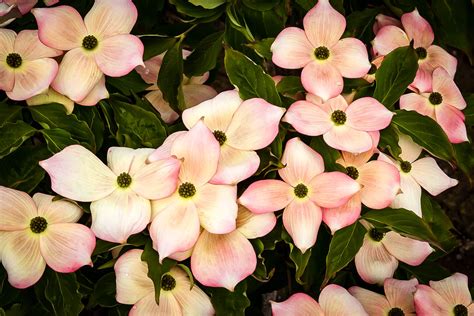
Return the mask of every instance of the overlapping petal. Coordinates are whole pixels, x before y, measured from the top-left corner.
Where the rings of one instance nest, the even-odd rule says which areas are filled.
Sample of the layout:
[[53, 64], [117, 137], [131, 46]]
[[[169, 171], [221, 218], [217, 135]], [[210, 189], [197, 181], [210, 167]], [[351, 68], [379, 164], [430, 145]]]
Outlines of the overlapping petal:
[[289, 184], [279, 180], [261, 180], [251, 184], [239, 198], [239, 203], [243, 205], [251, 211], [255, 213], [261, 213], [274, 212], [284, 208], [292, 201], [293, 197], [292, 193], [293, 189]]
[[304, 293], [295, 293], [290, 297], [286, 300], [282, 302], [277, 302], [271, 301], [272, 314], [275, 316], [294, 316], [296, 310], [302, 315], [306, 315], [323, 316], [324, 313], [320, 305], [312, 298], [308, 295]]
[[276, 223], [276, 217], [273, 213], [257, 214], [252, 213], [248, 209], [241, 205], [239, 205], [238, 212], [237, 223], [236, 221], [237, 230], [242, 234], [248, 239], [262, 237], [267, 234], [272, 230]]
[[389, 253], [399, 260], [413, 266], [416, 266], [420, 264], [434, 251], [427, 242], [416, 240], [406, 237], [404, 237], [392, 231], [386, 233], [384, 239], [381, 241]]
[[260, 163], [260, 159], [256, 152], [252, 150], [242, 150], [236, 149], [224, 143], [221, 147], [220, 155], [217, 170], [210, 182], [217, 184], [235, 184], [252, 176], [257, 170]]
[[346, 203], [339, 207], [323, 209], [323, 215], [322, 219], [330, 229], [333, 234], [338, 230], [352, 224], [359, 218], [361, 210], [361, 202], [360, 195], [361, 194], [357, 193], [349, 199]]
[[421, 47], [428, 48], [434, 40], [434, 34], [432, 29], [430, 25], [419, 13], [417, 9], [413, 11], [402, 15], [401, 20], [403, 26], [405, 31], [409, 38], [414, 40], [414, 48]]
[[352, 287], [348, 289], [349, 293], [357, 299], [369, 315], [387, 315], [391, 308], [391, 306], [387, 299], [382, 295], [360, 287], [356, 286], [352, 286]]
[[347, 290], [340, 286], [335, 284], [330, 284], [325, 287], [321, 292], [319, 298], [319, 302], [323, 310], [325, 315], [345, 315], [364, 316], [368, 315], [362, 306], [355, 297], [352, 296]]
[[343, 79], [341, 74], [337, 68], [331, 63], [321, 63], [314, 61], [304, 67], [301, 74], [301, 81], [303, 86], [307, 91], [320, 97], [325, 100], [335, 97], [341, 93], [343, 89]]
[[325, 208], [333, 208], [338, 207], [344, 204], [356, 193], [360, 190], [360, 185], [346, 174], [339, 172], [328, 172], [320, 174], [313, 178], [309, 184], [310, 189], [309, 198], [318, 205]]
[[48, 195], [41, 193], [37, 193], [32, 197], [37, 207], [37, 212], [38, 216], [42, 216], [47, 220], [48, 224], [65, 223], [74, 223], [78, 221], [83, 214], [81, 207], [74, 202], [64, 199], [53, 201], [54, 196]]
[[367, 73], [371, 67], [371, 65], [368, 59], [368, 54], [365, 45], [359, 40], [355, 38], [343, 38], [333, 48], [332, 52], [333, 56], [331, 62], [339, 71], [344, 78], [360, 78], [367, 74]]
[[319, 106], [310, 102], [301, 100], [292, 104], [285, 115], [284, 120], [289, 123], [299, 132], [306, 135], [315, 136], [321, 135], [329, 131], [333, 125], [330, 119], [330, 113], [328, 113]]
[[362, 97], [351, 103], [346, 111], [347, 119], [347, 125], [355, 129], [365, 131], [378, 131], [386, 128], [389, 124], [394, 114], [374, 98], [370, 97]]

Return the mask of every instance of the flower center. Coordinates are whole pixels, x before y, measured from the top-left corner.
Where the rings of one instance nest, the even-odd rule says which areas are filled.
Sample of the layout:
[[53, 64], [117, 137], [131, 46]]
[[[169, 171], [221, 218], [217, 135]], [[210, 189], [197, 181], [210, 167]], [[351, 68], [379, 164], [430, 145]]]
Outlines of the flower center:
[[405, 315], [402, 309], [398, 308], [399, 307], [395, 307], [393, 308], [389, 311], [388, 316], [403, 316]]
[[411, 171], [412, 167], [411, 163], [407, 161], [402, 161], [400, 164], [400, 166], [401, 170], [405, 173], [409, 173]]
[[461, 304], [459, 304], [455, 306], [453, 310], [455, 316], [466, 316], [468, 315], [468, 311], [467, 307]]
[[344, 112], [340, 110], [335, 110], [331, 115], [331, 120], [337, 125], [343, 125], [346, 121], [347, 118], [345, 112]]
[[427, 53], [426, 49], [422, 47], [419, 47], [415, 49], [415, 51], [417, 55], [419, 60], [422, 60], [426, 58], [427, 57]]
[[436, 92], [432, 92], [429, 96], [429, 102], [433, 105], [438, 105], [442, 103], [443, 99], [442, 95], [440, 93]]
[[169, 274], [165, 274], [162, 276], [161, 283], [161, 289], [165, 291], [169, 291], [173, 290], [176, 286], [176, 280]]
[[38, 216], [39, 217], [34, 217], [30, 222], [30, 228], [32, 232], [37, 234], [41, 233], [45, 231], [48, 225], [48, 224], [45, 218]]
[[221, 146], [224, 144], [227, 139], [226, 134], [223, 132], [219, 130], [215, 130], [213, 133], [214, 136]]
[[294, 194], [299, 198], [303, 198], [307, 196], [308, 192], [308, 187], [301, 183], [294, 187]]
[[383, 238], [385, 233], [381, 232], [375, 228], [372, 228], [369, 232], [369, 237], [373, 240], [377, 242], [380, 242]]
[[11, 54], [7, 55], [6, 60], [7, 65], [13, 68], [19, 68], [22, 64], [22, 57], [17, 53], [9, 53]]
[[375, 64], [371, 63], [371, 66], [368, 72], [369, 75], [371, 75], [375, 74], [377, 70], [377, 66]]
[[92, 35], [88, 35], [83, 38], [82, 45], [86, 50], [92, 50], [97, 47], [98, 43], [98, 41], [96, 37]]
[[125, 188], [129, 187], [132, 181], [132, 180], [131, 176], [127, 173], [123, 172], [117, 178], [117, 183], [121, 188]]
[[352, 166], [348, 166], [347, 168], [346, 166], [346, 174], [350, 177], [355, 180], [359, 177], [359, 174], [358, 169]]
[[178, 193], [181, 197], [185, 198], [189, 198], [195, 195], [196, 194], [196, 190], [195, 186], [192, 183], [186, 182], [180, 185], [178, 189]]
[[324, 46], [319, 46], [321, 47], [316, 48], [314, 52], [315, 57], [319, 60], [325, 60], [329, 58], [330, 54], [330, 52], [328, 48]]

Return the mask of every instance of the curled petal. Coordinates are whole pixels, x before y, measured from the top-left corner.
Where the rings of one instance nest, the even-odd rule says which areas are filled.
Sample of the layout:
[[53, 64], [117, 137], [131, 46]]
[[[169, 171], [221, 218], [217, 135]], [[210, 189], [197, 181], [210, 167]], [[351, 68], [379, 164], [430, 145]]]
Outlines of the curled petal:
[[314, 61], [305, 66], [301, 74], [301, 81], [303, 86], [307, 91], [320, 97], [325, 100], [335, 97], [341, 93], [343, 89], [343, 79], [341, 74], [337, 68], [332, 63], [326, 62], [321, 63]]
[[333, 58], [331, 62], [340, 72], [343, 77], [348, 78], [360, 78], [367, 74], [367, 73], [371, 67], [371, 65], [368, 59], [368, 55], [366, 47], [360, 40], [353, 38], [343, 38], [334, 47], [332, 52], [333, 54]]
[[297, 310], [300, 315], [324, 316], [324, 313], [320, 305], [312, 298], [308, 295], [304, 293], [295, 293], [290, 297], [286, 300], [282, 302], [277, 302], [271, 301], [272, 315], [277, 316], [295, 316]]
[[413, 313], [415, 312], [414, 301], [414, 294], [416, 291], [416, 287], [418, 284], [418, 280], [414, 278], [409, 280], [386, 279], [384, 283], [384, 288], [385, 294], [391, 306], [401, 308], [405, 314]]
[[305, 16], [303, 22], [305, 31], [308, 38], [314, 47], [325, 46], [329, 48], [336, 44], [341, 37], [346, 27], [346, 22], [344, 16], [342, 15], [331, 6], [329, 0], [320, 0]]
[[330, 113], [328, 113], [318, 105], [305, 101], [297, 101], [290, 106], [283, 120], [290, 124], [299, 132], [305, 135], [316, 136], [322, 135], [330, 130], [333, 125], [330, 120]]
[[15, 41], [14, 50], [12, 51], [18, 52], [24, 60], [33, 60], [43, 58], [60, 56], [62, 53], [62, 51], [55, 49], [49, 47], [40, 42], [37, 30], [22, 30], [18, 35]]
[[169, 105], [169, 103], [164, 100], [161, 90], [154, 90], [145, 95], [145, 97], [151, 104], [160, 114], [163, 121], [168, 124], [172, 123], [177, 120], [179, 116]]
[[411, 163], [415, 161], [420, 155], [422, 151], [422, 147], [417, 144], [408, 136], [403, 134], [399, 134], [399, 145], [402, 151], [401, 155], [400, 153], [400, 158]]
[[359, 218], [361, 210], [361, 205], [360, 194], [355, 194], [348, 202], [343, 205], [339, 207], [333, 208], [328, 208], [323, 210], [323, 215], [322, 219], [330, 228], [332, 235], [338, 230], [352, 224]]
[[400, 184], [401, 192], [395, 198], [391, 204], [391, 208], [404, 208], [412, 211], [416, 214], [421, 217], [422, 216], [421, 203], [421, 188], [419, 184], [414, 180], [412, 176], [402, 173], [400, 179]]
[[[357, 286], [353, 286], [348, 289], [349, 293], [357, 299], [369, 315], [388, 315], [391, 308], [391, 306], [387, 299], [382, 295]], [[398, 307], [396, 304], [394, 307]]]
[[421, 186], [431, 194], [433, 195], [437, 195], [446, 190], [458, 184], [458, 180], [448, 177], [439, 167], [434, 159], [430, 157], [426, 157], [415, 161], [412, 165], [412, 169], [410, 173], [419, 185]]
[[430, 25], [419, 13], [417, 9], [413, 11], [402, 15], [401, 20], [403, 26], [409, 38], [414, 40], [414, 48], [422, 47], [427, 48], [431, 45], [434, 40], [434, 34], [432, 29]]
[[221, 151], [217, 170], [210, 182], [214, 184], [235, 184], [248, 178], [256, 172], [260, 163], [260, 159], [256, 152], [252, 150], [244, 150], [236, 149], [224, 143], [221, 147]]
[[270, 232], [274, 227], [276, 223], [276, 217], [273, 213], [257, 214], [252, 213], [248, 209], [241, 205], [239, 205], [238, 210], [237, 223], [236, 221], [237, 230], [242, 234], [248, 239], [252, 239], [262, 237]]
[[371, 208], [376, 209], [381, 209], [389, 206], [392, 202], [400, 189], [400, 174], [396, 167], [386, 162], [380, 161], [371, 161], [359, 169], [359, 182], [362, 186], [361, 192], [361, 197], [362, 203]]
[[[26, 103], [31, 106], [54, 103], [62, 104], [65, 107], [67, 114], [72, 114], [74, 107], [74, 101], [61, 94], [57, 93], [54, 89], [50, 88], [42, 93], [34, 96], [26, 100]], [[104, 83], [105, 86], [105, 80]]]
[[414, 295], [414, 299], [416, 311], [416, 315], [424, 316], [441, 315], [448, 315], [452, 314], [453, 307], [448, 303], [444, 297], [443, 297], [433, 289], [428, 286], [424, 285], [418, 285], [416, 291]]
[[394, 114], [388, 110], [379, 102], [375, 99], [370, 97], [362, 97], [350, 104], [346, 111], [347, 119], [347, 125], [355, 129], [365, 131], [378, 131], [384, 129], [389, 125]]
[[438, 123], [443, 129], [447, 135], [450, 142], [455, 143], [459, 143], [469, 141], [465, 124], [464, 123], [465, 117], [463, 113], [455, 107], [448, 105], [440, 105], [435, 109], [436, 117]]
[[175, 132], [167, 137], [161, 146], [159, 147], [148, 156], [147, 161], [149, 163], [168, 158], [171, 156], [171, 149], [173, 144], [175, 140], [183, 136], [188, 132], [185, 131], [177, 131], [179, 132]]
[[446, 301], [454, 306], [458, 304], [462, 304], [466, 307], [472, 303], [471, 295], [468, 286], [468, 279], [466, 275], [460, 273], [456, 273], [451, 276], [446, 278], [439, 281], [430, 281], [430, 287], [442, 296]]
[[362, 306], [356, 298], [351, 295], [347, 290], [340, 286], [335, 284], [330, 284], [325, 287], [321, 292], [319, 298], [319, 302], [321, 306], [324, 311], [325, 315], [345, 315], [364, 316], [368, 315]]
[[33, 199], [38, 209], [38, 215], [43, 217], [47, 220], [48, 224], [65, 223], [74, 223], [78, 221], [81, 217], [83, 213], [82, 209], [74, 202], [67, 200], [59, 200], [53, 201], [54, 196], [40, 193], [35, 193]]
[[289, 184], [279, 180], [261, 180], [251, 184], [239, 198], [239, 203], [255, 213], [261, 213], [274, 212], [284, 208], [292, 201], [293, 197], [292, 193], [293, 189]]
[[159, 306], [155, 300], [155, 294], [156, 293], [152, 292], [137, 302], [132, 308], [129, 313], [129, 316], [156, 315], [161, 315], [178, 316], [182, 315], [181, 307], [171, 291], [160, 291]]
[[326, 172], [318, 175], [312, 179], [309, 185], [310, 187], [309, 198], [318, 205], [325, 208], [333, 208], [338, 207], [344, 204], [356, 193], [360, 190], [360, 185], [346, 174], [339, 172]]
[[404, 237], [392, 231], [386, 233], [384, 239], [381, 241], [390, 254], [400, 261], [401, 261], [413, 266], [416, 266], [422, 263], [433, 251], [429, 244], [429, 243], [412, 239], [407, 237]]
[[206, 316], [205, 315], [211, 316], [215, 314], [214, 309], [209, 298], [197, 285], [193, 285], [191, 289], [191, 283], [187, 274], [182, 270], [176, 267], [175, 267], [170, 270], [170, 274], [176, 281], [176, 286], [173, 290], [173, 295], [177, 300], [180, 304], [183, 315], [193, 315], [193, 314]]
[[336, 149], [347, 151], [353, 153], [361, 153], [370, 150], [373, 146], [373, 142], [372, 138], [368, 132], [364, 131], [357, 130], [352, 128], [347, 125], [341, 125], [339, 126], [334, 126], [333, 128], [323, 135], [323, 138], [328, 145]]
[[27, 193], [2, 186], [0, 186], [0, 219], [1, 217], [0, 226], [0, 231], [11, 231], [24, 229], [29, 227], [30, 221], [33, 218], [37, 216], [37, 207], [31, 198]]
[[304, 253], [315, 244], [322, 218], [322, 213], [320, 208], [313, 202], [307, 199], [303, 201], [294, 200], [287, 206], [283, 213], [283, 223], [289, 235], [291, 236], [296, 247], [300, 249], [302, 253]]
[[466, 109], [466, 102], [463, 97], [459, 89], [456, 85], [454, 81], [447, 71], [443, 68], [438, 68], [433, 71], [433, 91], [440, 93], [442, 96], [444, 104], [448, 104], [460, 110]]
[[304, 31], [296, 27], [288, 27], [278, 34], [271, 47], [273, 64], [286, 69], [298, 69], [303, 67], [313, 60], [314, 48], [308, 40]]
[[423, 115], [428, 116], [434, 119], [435, 117], [434, 112], [435, 114], [435, 108], [430, 104], [428, 99], [425, 97], [416, 93], [410, 93], [401, 96], [400, 101], [400, 109], [415, 111]]
[[90, 34], [96, 34], [101, 37], [107, 37], [119, 34], [128, 34], [132, 29], [137, 19], [138, 13], [135, 6], [131, 0], [96, 0], [93, 6], [85, 17], [84, 22], [87, 29]]
[[97, 83], [83, 100], [79, 101], [78, 100], [78, 104], [85, 106], [93, 106], [97, 104], [100, 100], [109, 98], [109, 93], [107, 89], [106, 90], [105, 79], [105, 75], [104, 77], [103, 74]]
[[398, 27], [392, 25], [388, 25], [380, 29], [373, 41], [373, 45], [374, 49], [378, 54], [383, 55], [387, 55], [396, 48], [409, 45], [410, 41], [407, 35], [403, 30]]

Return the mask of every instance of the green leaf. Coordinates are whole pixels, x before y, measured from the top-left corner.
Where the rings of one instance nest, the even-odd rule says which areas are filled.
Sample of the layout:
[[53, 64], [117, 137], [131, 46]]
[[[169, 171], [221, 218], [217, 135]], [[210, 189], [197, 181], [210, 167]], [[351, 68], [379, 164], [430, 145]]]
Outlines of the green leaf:
[[29, 125], [22, 121], [17, 121], [19, 122], [13, 123], [8, 122], [4, 124], [0, 129], [0, 159], [8, 155], [16, 150], [25, 141], [33, 135], [37, 130]]
[[474, 176], [474, 147], [472, 143], [464, 142], [462, 143], [453, 145], [455, 151], [456, 163], [460, 169], [464, 172], [471, 182], [472, 183]]
[[196, 6], [200, 6], [206, 9], [213, 9], [225, 3], [227, 1], [225, 0], [189, 0], [190, 3]]
[[393, 157], [397, 159], [398, 159], [401, 153], [401, 149], [398, 143], [399, 141], [399, 136], [396, 127], [392, 124], [391, 123], [388, 127], [381, 131], [380, 132], [380, 138], [379, 145], [377, 146], [383, 150], [388, 150]]
[[261, 11], [265, 11], [270, 10], [276, 6], [280, 1], [281, 0], [243, 0], [243, 3], [248, 7], [254, 10]]
[[364, 226], [357, 221], [351, 225], [336, 231], [330, 243], [329, 250], [326, 259], [326, 272], [324, 281], [322, 286], [324, 286], [330, 279], [334, 277], [336, 273], [348, 265], [353, 259], [359, 250], [363, 243], [363, 240], [366, 233]]
[[465, 123], [467, 127], [471, 127], [474, 126], [474, 94], [471, 94], [465, 98], [467, 105], [467, 107], [463, 110], [465, 117]]
[[0, 103], [0, 127], [4, 125], [5, 123], [9, 122], [13, 123], [17, 121], [18, 120], [22, 120], [22, 111], [23, 107], [15, 105], [10, 105], [6, 103]]
[[224, 288], [209, 288], [208, 291], [210, 292], [211, 300], [217, 316], [236, 316], [245, 315], [245, 309], [250, 306], [250, 301], [246, 295], [247, 285], [245, 281], [241, 281], [235, 288], [233, 292], [230, 291]]
[[181, 41], [177, 41], [171, 48], [169, 48], [164, 57], [158, 76], [158, 85], [163, 94], [163, 98], [169, 103], [170, 107], [179, 112], [185, 109], [184, 97], [182, 91], [183, 69], [183, 62]]
[[405, 47], [400, 47], [394, 50], [385, 57], [380, 67], [376, 72], [376, 85], [373, 97], [382, 103], [389, 109], [394, 109], [394, 105], [404, 93], [410, 83], [412, 83], [415, 77], [418, 67], [418, 58], [414, 49], [410, 45]]
[[245, 100], [251, 98], [257, 97], [262, 98], [272, 104], [279, 106], [281, 105], [281, 100], [273, 80], [268, 74], [266, 74], [260, 66], [256, 64], [245, 55], [230, 48], [226, 50], [224, 62], [225, 60], [226, 71], [232, 84], [238, 87], [240, 96]]
[[290, 252], [289, 256], [295, 265], [296, 270], [295, 277], [296, 281], [300, 284], [303, 285], [306, 283], [301, 279], [307, 267], [310, 258], [312, 253], [312, 249], [308, 249], [305, 253], [303, 253], [295, 246], [291, 243], [289, 244], [290, 248]]
[[271, 60], [272, 58], [271, 46], [276, 38], [265, 38], [260, 41], [256, 41], [245, 45], [253, 49], [259, 56], [268, 59], [266, 60]]
[[412, 276], [416, 278], [421, 283], [428, 284], [429, 281], [438, 281], [447, 277], [451, 276], [452, 273], [438, 263], [425, 261], [421, 265], [417, 266], [411, 266], [402, 262], [399, 262], [399, 267], [404, 270], [410, 273], [410, 277]]
[[133, 70], [128, 74], [124, 76], [118, 77], [107, 77], [107, 83], [109, 84], [125, 95], [130, 96], [134, 93], [144, 92], [150, 85], [145, 82], [137, 72]]
[[211, 34], [202, 39], [192, 53], [188, 56], [184, 62], [184, 72], [188, 77], [201, 75], [215, 67], [221, 51], [222, 49], [222, 42], [224, 34], [223, 30], [212, 34]]
[[346, 18], [347, 25], [343, 37], [353, 37], [358, 38], [366, 42], [370, 42], [375, 36], [372, 29], [373, 23], [374, 25], [376, 15], [380, 12], [380, 8], [367, 8], [362, 11], [355, 11], [348, 15]]
[[46, 141], [48, 149], [53, 153], [56, 153], [62, 150], [66, 147], [70, 145], [78, 144], [79, 142], [76, 140], [72, 139], [72, 135], [68, 131], [58, 128], [51, 129], [47, 129], [39, 130], [44, 137]]
[[409, 136], [419, 145], [421, 146], [433, 155], [441, 159], [448, 161], [452, 160], [454, 155], [454, 150], [445, 133], [439, 125], [434, 120], [427, 116], [422, 115], [414, 111], [397, 110], [392, 120], [392, 124], [396, 126], [400, 132]]
[[[217, 7], [213, 9], [206, 9], [200, 6], [198, 6], [194, 5], [187, 0], [170, 0], [169, 2], [174, 5], [176, 6], [177, 11], [186, 15], [196, 18], [208, 18], [222, 11], [221, 7]], [[201, 3], [205, 1], [201, 0]], [[218, 1], [216, 0], [211, 0], [214, 1]]]
[[139, 37], [145, 46], [143, 60], [147, 60], [162, 53], [166, 51], [176, 43], [177, 39], [173, 37], [164, 37], [160, 35], [144, 35]]
[[279, 93], [285, 96], [287, 96], [292, 97], [298, 93], [306, 92], [302, 85], [301, 80], [299, 76], [285, 76], [278, 82], [277, 86], [276, 86]]
[[336, 163], [336, 160], [341, 157], [341, 153], [337, 150], [331, 147], [326, 144], [322, 137], [312, 137], [310, 147], [320, 154], [323, 158], [326, 171], [344, 171], [343, 167]]
[[95, 137], [96, 146], [97, 150], [101, 148], [103, 143], [105, 126], [99, 112], [98, 107], [94, 106], [95, 107], [83, 106], [78, 106], [74, 108], [74, 114], [81, 120], [86, 122], [93, 133]]
[[112, 307], [118, 305], [115, 297], [116, 293], [116, 278], [114, 272], [111, 272], [104, 275], [99, 279], [95, 283], [93, 292], [90, 298], [91, 302], [90, 301], [89, 306], [94, 306], [99, 305], [103, 307]]

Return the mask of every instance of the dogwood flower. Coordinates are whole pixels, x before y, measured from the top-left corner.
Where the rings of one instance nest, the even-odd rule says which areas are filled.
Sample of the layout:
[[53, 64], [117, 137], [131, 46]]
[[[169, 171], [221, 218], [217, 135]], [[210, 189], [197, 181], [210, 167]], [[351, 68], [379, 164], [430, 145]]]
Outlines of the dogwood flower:
[[[139, 66], [135, 68], [145, 82], [153, 85], [147, 89], [152, 91], [145, 95], [145, 97], [160, 114], [162, 119], [167, 123], [172, 123], [178, 119], [179, 115], [169, 106], [168, 102], [164, 100], [163, 95], [157, 84], [158, 76], [165, 53], [163, 53], [144, 62], [144, 66]], [[204, 84], [209, 79], [209, 71], [200, 76], [194, 76], [189, 78], [184, 75], [182, 86], [184, 101], [186, 108], [192, 107], [204, 101], [214, 97], [218, 94], [212, 87]], [[187, 50], [183, 50], [183, 60], [192, 53]]]
[[[37, 4], [38, 0], [0, 0], [0, 8], [3, 8], [3, 10], [0, 9], [0, 16], [2, 16], [6, 14], [11, 10], [14, 8], [18, 8], [19, 12], [23, 15], [27, 14], [33, 7]], [[50, 6], [56, 4], [60, 1], [58, 0], [44, 0], [45, 5]]]
[[234, 184], [248, 178], [256, 172], [260, 163], [260, 159], [255, 150], [261, 149], [269, 145], [274, 139], [278, 133], [280, 120], [285, 110], [271, 104], [260, 98], [253, 98], [242, 102], [236, 90], [223, 92], [214, 98], [186, 110], [182, 114], [183, 122], [188, 129], [194, 126], [202, 117], [204, 123], [213, 133], [220, 145], [220, 153], [218, 167], [216, 173], [210, 183], [221, 184]]
[[462, 111], [466, 107], [466, 103], [454, 81], [444, 68], [436, 68], [430, 77], [425, 79], [429, 82], [421, 85], [418, 88], [419, 93], [411, 93], [401, 96], [400, 101], [400, 108], [415, 111], [423, 115], [428, 116], [435, 120], [443, 129], [452, 143], [460, 143], [468, 140], [466, 128], [464, 123], [465, 117]]
[[281, 302], [275, 302], [271, 301], [272, 312], [273, 316], [296, 316], [300, 315], [311, 316], [320, 316], [345, 315], [364, 316], [368, 315], [362, 306], [347, 290], [340, 286], [335, 284], [329, 284], [321, 292], [319, 298], [319, 303], [307, 294], [301, 293], [295, 293], [285, 301]]
[[429, 281], [430, 286], [422, 285], [418, 285], [414, 298], [417, 315], [422, 316], [440, 315], [469, 316], [474, 315], [474, 304], [468, 286], [468, 279], [466, 275], [460, 273], [456, 273], [451, 276], [439, 281]]
[[332, 172], [324, 173], [324, 163], [321, 155], [302, 142], [299, 138], [293, 138], [287, 142], [282, 158], [282, 163], [287, 167], [277, 170], [282, 180], [262, 180], [254, 182], [247, 188], [239, 199], [239, 202], [253, 212], [258, 214], [272, 212], [284, 209], [283, 216], [283, 223], [286, 230], [293, 239], [294, 243], [303, 253], [315, 244], [322, 217], [321, 207], [330, 208], [339, 207], [348, 201], [360, 188], [359, 184], [344, 173], [338, 172]]
[[74, 272], [84, 265], [92, 265], [91, 255], [95, 247], [95, 236], [88, 227], [76, 223], [81, 217], [83, 213], [81, 208], [74, 203], [66, 200], [60, 200], [54, 201], [52, 196], [36, 192], [32, 199], [27, 193], [0, 186], [0, 234], [0, 259], [8, 274], [8, 280], [11, 285], [17, 288], [26, 288], [36, 283], [41, 277], [47, 265], [57, 272], [66, 273]]
[[11, 99], [16, 100], [25, 100], [41, 92], [47, 88], [54, 79], [58, 71], [58, 63], [50, 57], [60, 56], [62, 52], [45, 46], [38, 40], [38, 31], [28, 30], [23, 30], [17, 35], [14, 31], [6, 29], [0, 29], [0, 89], [6, 91], [7, 96]]
[[303, 68], [301, 75], [301, 80], [304, 87], [308, 92], [318, 95], [324, 100], [335, 97], [341, 93], [343, 88], [343, 77], [350, 78], [359, 78], [365, 75], [370, 68], [366, 47], [360, 40], [353, 38], [341, 38], [346, 26], [345, 17], [331, 7], [329, 0], [320, 0], [305, 16], [303, 22], [305, 30], [295, 27], [288, 27], [279, 33], [271, 47], [273, 55], [272, 60], [277, 66], [288, 69], [296, 69]]
[[400, 187], [400, 175], [398, 169], [390, 163], [375, 160], [369, 161], [373, 154], [373, 150], [356, 155], [346, 152], [342, 152], [342, 157], [336, 161], [345, 168], [348, 175], [360, 184], [361, 190], [352, 196], [348, 202], [337, 208], [323, 209], [323, 220], [330, 228], [333, 233], [337, 230], [352, 224], [359, 218], [361, 210], [361, 203], [372, 209], [381, 209], [389, 206], [392, 202], [399, 191]]
[[395, 165], [399, 169], [400, 177], [400, 185], [401, 193], [397, 195], [391, 205], [394, 208], [404, 208], [415, 212], [418, 216], [422, 217], [421, 202], [421, 188], [423, 188], [432, 195], [437, 195], [449, 188], [458, 184], [458, 181], [449, 177], [440, 169], [435, 160], [431, 157], [418, 158], [422, 152], [422, 148], [413, 142], [409, 136], [399, 134], [399, 145], [402, 151], [400, 157], [402, 161], [396, 161], [382, 153], [379, 154], [378, 159]]
[[171, 157], [149, 164], [144, 163], [153, 150], [148, 148], [138, 149], [119, 147], [110, 147], [107, 156], [108, 167], [91, 152], [80, 145], [71, 145], [49, 158], [38, 163], [47, 171], [51, 178], [51, 187], [57, 193], [63, 196], [77, 201], [92, 202], [90, 206], [92, 217], [92, 230], [98, 238], [111, 242], [124, 243], [130, 235], [140, 232], [150, 223], [151, 212], [150, 200], [167, 197], [175, 191], [180, 164], [178, 160]]
[[108, 76], [117, 77], [125, 75], [139, 65], [143, 65], [143, 44], [137, 37], [129, 34], [137, 18], [137, 9], [131, 0], [96, 0], [92, 8], [83, 20], [78, 12], [70, 6], [60, 6], [53, 8], [37, 8], [32, 10], [38, 25], [40, 40], [47, 46], [67, 51], [61, 63], [57, 76], [51, 86], [58, 92], [77, 102], [84, 100], [104, 74]]
[[349, 288], [349, 293], [355, 297], [359, 301], [370, 316], [401, 315], [415, 315], [414, 296], [418, 283], [417, 279], [405, 280], [398, 280], [390, 278], [385, 280], [383, 284], [384, 288], [385, 296], [356, 286]]
[[195, 284], [192, 286], [187, 274], [181, 269], [177, 267], [173, 267], [170, 271], [164, 274], [161, 279], [161, 288], [159, 300], [159, 306], [155, 300], [155, 291], [153, 282], [148, 276], [148, 265], [140, 259], [144, 250], [132, 249], [121, 255], [115, 264], [114, 268], [116, 277], [116, 301], [122, 304], [134, 304], [129, 314], [130, 316], [153, 315], [214, 315], [215, 312], [208, 296]]
[[225, 234], [236, 230], [237, 206], [237, 189], [235, 185], [216, 185], [208, 183], [216, 172], [219, 156], [219, 143], [201, 119], [187, 132], [181, 132], [176, 135], [171, 135], [165, 143], [148, 157], [148, 161], [152, 162], [161, 159], [162, 151], [168, 151], [165, 156], [170, 154], [182, 160], [177, 189], [168, 197], [153, 202], [153, 220], [149, 229], [154, 248], [159, 252], [160, 261], [174, 253], [181, 252], [191, 249], [198, 239], [201, 226], [210, 233], [217, 234]]
[[316, 136], [322, 135], [326, 143], [333, 148], [354, 153], [360, 153], [370, 150], [373, 146], [373, 141], [370, 132], [378, 131], [385, 128], [390, 124], [393, 114], [374, 98], [368, 97], [359, 98], [348, 105], [347, 101], [340, 95], [323, 103], [314, 104], [306, 100], [297, 101], [291, 105], [284, 117], [283, 120], [289, 123], [299, 132], [305, 135]]

